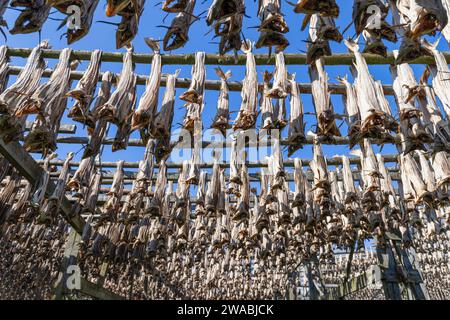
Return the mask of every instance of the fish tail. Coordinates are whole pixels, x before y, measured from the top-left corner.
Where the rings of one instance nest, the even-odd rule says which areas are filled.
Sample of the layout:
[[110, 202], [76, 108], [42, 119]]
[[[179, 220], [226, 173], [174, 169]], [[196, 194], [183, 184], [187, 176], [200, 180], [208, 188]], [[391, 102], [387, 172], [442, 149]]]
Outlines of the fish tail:
[[355, 52], [359, 52], [360, 49], [358, 43], [351, 39], [347, 39], [349, 40], [344, 40], [345, 45], [347, 46], [349, 50], [355, 53]]
[[147, 37], [143, 39], [149, 47], [156, 53], [159, 53], [160, 51], [160, 47], [159, 42], [152, 38], [148, 37]]

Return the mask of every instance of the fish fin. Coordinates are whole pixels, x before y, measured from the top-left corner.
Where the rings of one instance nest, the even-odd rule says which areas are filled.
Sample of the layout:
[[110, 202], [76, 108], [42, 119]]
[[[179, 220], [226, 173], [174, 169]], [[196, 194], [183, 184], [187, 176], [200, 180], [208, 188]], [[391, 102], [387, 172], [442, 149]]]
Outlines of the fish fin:
[[305, 15], [304, 19], [303, 19], [301, 27], [301, 31], [304, 31], [309, 23], [310, 23], [311, 17], [312, 19], [312, 14], [307, 14], [309, 15]]

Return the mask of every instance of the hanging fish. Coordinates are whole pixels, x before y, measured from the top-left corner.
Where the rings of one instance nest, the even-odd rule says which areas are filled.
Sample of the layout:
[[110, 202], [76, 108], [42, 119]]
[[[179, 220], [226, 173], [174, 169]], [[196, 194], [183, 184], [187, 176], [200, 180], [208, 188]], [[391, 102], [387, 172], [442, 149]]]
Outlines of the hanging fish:
[[10, 5], [13, 7], [25, 7], [19, 16], [16, 20], [13, 28], [9, 30], [11, 34], [26, 34], [35, 32], [41, 30], [43, 25], [47, 19], [49, 15], [51, 7], [45, 0], [13, 0]]
[[99, 70], [101, 66], [102, 51], [96, 50], [92, 52], [90, 63], [82, 78], [80, 79], [75, 88], [67, 93], [68, 97], [74, 98], [76, 102], [73, 107], [69, 110], [68, 115], [69, 118], [87, 125], [90, 127], [95, 127], [95, 121], [91, 117], [89, 113], [89, 109], [94, 97], [94, 94], [98, 80], [99, 74]]
[[288, 156], [290, 157], [295, 152], [301, 148], [306, 139], [305, 134], [305, 125], [303, 117], [304, 113], [303, 103], [301, 97], [299, 87], [295, 79], [295, 73], [289, 79], [291, 89], [290, 106], [290, 114], [288, 136], [289, 145], [288, 150]]
[[162, 67], [160, 50], [158, 42], [150, 38], [144, 38], [147, 44], [154, 52], [152, 61], [151, 72], [148, 80], [147, 81], [145, 90], [141, 97], [138, 107], [134, 112], [131, 122], [131, 130], [135, 130], [137, 129], [141, 130], [141, 137], [148, 137], [152, 131], [153, 121], [157, 111], [158, 99], [161, 77], [161, 71]]
[[231, 128], [229, 121], [229, 90], [228, 86], [227, 81], [231, 76], [231, 71], [227, 71], [225, 74], [220, 67], [215, 69], [216, 73], [220, 78], [221, 83], [220, 92], [217, 103], [217, 112], [212, 124], [211, 127], [218, 130], [226, 137], [226, 131]]
[[314, 64], [310, 66], [309, 70], [312, 86], [313, 101], [315, 108], [318, 122], [317, 133], [320, 136], [324, 136], [328, 137], [335, 136], [340, 136], [340, 133], [335, 121], [335, 115], [331, 100], [330, 93], [328, 89], [328, 74], [325, 72], [322, 59], [317, 59]]
[[252, 46], [250, 41], [243, 42], [241, 50], [246, 54], [246, 74], [243, 83], [241, 93], [242, 101], [240, 109], [237, 118], [233, 127], [234, 130], [243, 129], [241, 130], [246, 130], [254, 127], [256, 122], [257, 114], [257, 103], [258, 85], [257, 78], [256, 65], [255, 58], [252, 52]]
[[194, 17], [193, 12], [195, 6], [196, 0], [187, 0], [186, 7], [173, 19], [172, 23], [164, 37], [163, 42], [163, 47], [165, 51], [169, 51], [177, 49], [182, 47], [186, 44], [189, 39], [188, 34], [190, 27], [195, 20], [199, 18]]

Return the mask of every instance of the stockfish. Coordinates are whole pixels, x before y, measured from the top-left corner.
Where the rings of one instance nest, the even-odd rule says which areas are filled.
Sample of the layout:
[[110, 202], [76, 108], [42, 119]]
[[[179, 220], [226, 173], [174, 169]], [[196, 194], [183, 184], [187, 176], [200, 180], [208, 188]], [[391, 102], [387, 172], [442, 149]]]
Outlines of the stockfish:
[[[101, 86], [96, 99], [95, 105], [91, 113], [91, 117], [96, 123], [95, 128], [92, 133], [89, 137], [89, 141], [83, 153], [82, 160], [91, 156], [96, 156], [99, 154], [103, 141], [106, 136], [109, 129], [109, 124], [107, 120], [103, 118], [97, 121], [97, 113], [101, 106], [105, 104], [110, 98], [112, 82], [114, 78], [114, 76], [110, 71], [103, 73]], [[92, 128], [88, 128], [88, 132], [93, 130]]]
[[37, 90], [41, 77], [46, 65], [42, 55], [43, 49], [49, 49], [48, 41], [45, 40], [32, 50], [26, 64], [18, 76], [14, 84], [13, 84], [2, 93], [0, 95], [0, 133], [6, 143], [19, 138], [22, 132], [26, 117], [20, 117], [14, 116], [19, 107]]
[[435, 176], [437, 182], [437, 186], [435, 187], [439, 188], [444, 186], [448, 186], [448, 185], [450, 181], [450, 171], [447, 154], [445, 151], [440, 151], [434, 155], [434, 157], [432, 160], [432, 166], [434, 170]]
[[189, 174], [187, 179], [187, 183], [197, 185], [199, 180], [200, 171], [199, 167], [202, 161], [201, 157], [202, 143], [202, 126], [200, 121], [195, 126], [193, 136], [194, 141], [193, 143], [192, 156], [190, 162]]
[[[318, 59], [324, 56], [329, 56], [332, 54], [330, 45], [328, 40], [335, 40], [341, 43], [342, 39], [342, 36], [337, 30], [333, 19], [328, 17], [323, 17], [317, 14], [313, 14], [310, 18], [309, 36], [307, 44], [307, 63], [312, 64]], [[306, 17], [303, 27], [306, 27]]]
[[118, 128], [112, 147], [113, 152], [119, 150], [126, 149], [128, 142], [128, 137], [131, 131], [131, 120], [132, 110], [136, 101], [136, 86], [137, 78], [134, 72], [134, 66], [132, 61], [133, 51], [133, 47], [128, 47], [124, 56], [123, 67], [118, 83], [117, 88], [106, 103], [101, 108], [98, 113], [100, 118], [104, 118], [117, 125]]
[[205, 199], [205, 208], [208, 213], [212, 214], [216, 212], [219, 200], [219, 195], [222, 191], [221, 174], [219, 163], [217, 158], [215, 158], [214, 161], [211, 179], [208, 184]]
[[152, 198], [150, 202], [149, 214], [152, 216], [157, 216], [157, 217], [161, 216], [162, 211], [162, 207], [164, 199], [164, 195], [166, 190], [167, 184], [167, 169], [165, 161], [160, 161], [159, 166], [158, 175], [156, 179], [156, 188]]
[[[387, 49], [381, 40], [382, 38], [392, 42], [397, 42], [397, 37], [394, 28], [388, 24], [385, 20], [389, 12], [389, 7], [380, 0], [358, 0], [354, 2], [353, 11], [353, 19], [355, 26], [357, 36], [358, 35], [362, 34], [366, 42], [366, 46], [363, 52], [366, 53], [371, 53], [378, 54], [382, 56], [387, 56]], [[378, 8], [376, 12], [373, 8]]]
[[418, 95], [419, 106], [422, 116], [422, 120], [428, 133], [434, 138], [432, 144], [432, 152], [435, 153], [440, 151], [445, 150], [449, 147], [450, 141], [450, 129], [447, 124], [443, 117], [440, 109], [437, 103], [436, 96], [433, 88], [426, 83], [421, 83], [422, 93]]
[[338, 81], [344, 85], [347, 93], [343, 95], [343, 99], [345, 112], [346, 117], [345, 117], [348, 127], [348, 135], [350, 139], [350, 148], [357, 144], [360, 127], [360, 116], [357, 101], [356, 91], [354, 85], [350, 84], [346, 75], [344, 78], [338, 77]]
[[183, 128], [191, 132], [195, 130], [196, 122], [201, 122], [201, 114], [203, 110], [204, 102], [204, 98], [205, 78], [206, 74], [205, 63], [205, 52], [197, 52], [195, 56], [195, 63], [191, 70], [192, 78], [191, 83], [189, 88], [187, 91], [180, 95], [180, 99], [187, 102], [185, 106], [187, 110], [186, 115], [183, 121]]
[[225, 74], [219, 67], [215, 69], [216, 73], [220, 78], [221, 84], [220, 88], [220, 92], [217, 103], [217, 112], [212, 124], [211, 127], [218, 130], [226, 137], [226, 131], [231, 128], [229, 121], [229, 90], [228, 86], [227, 81], [231, 76], [231, 71], [227, 71]]
[[70, 152], [67, 156], [62, 167], [55, 187], [52, 194], [46, 201], [38, 218], [39, 223], [52, 224], [57, 216], [63, 198], [65, 194], [66, 187], [69, 176], [70, 168], [70, 163], [74, 157], [74, 153]]
[[205, 204], [206, 196], [207, 188], [206, 190], [207, 184], [206, 180], [207, 174], [205, 171], [201, 171], [197, 189], [196, 202], [195, 214], [198, 215], [202, 215], [206, 213]]
[[107, 199], [102, 209], [102, 214], [100, 218], [101, 221], [114, 221], [119, 210], [120, 206], [120, 201], [122, 197], [123, 193], [123, 188], [124, 172], [123, 167], [125, 161], [121, 160], [117, 162], [116, 170], [114, 174], [112, 183], [110, 189], [107, 194]]
[[42, 174], [37, 182], [32, 196], [30, 199], [30, 205], [35, 211], [39, 210], [44, 200], [48, 184], [50, 177], [50, 172], [51, 168], [50, 165], [50, 161], [56, 158], [57, 154], [51, 153], [44, 158], [43, 170]]
[[180, 72], [180, 68], [173, 74], [167, 75], [167, 79], [166, 88], [163, 99], [161, 108], [155, 117], [153, 129], [154, 130], [153, 135], [157, 140], [157, 144], [155, 154], [156, 160], [159, 161], [171, 152], [172, 148], [170, 143], [172, 124], [174, 115], [175, 93], [175, 88], [176, 80]]
[[133, 48], [129, 47], [124, 55], [122, 71], [119, 78], [117, 88], [105, 104], [100, 109], [98, 112], [99, 118], [104, 118], [120, 127], [126, 122], [127, 118], [129, 118], [131, 109], [135, 101], [136, 96], [135, 92], [136, 86], [136, 76], [134, 73], [134, 65], [132, 60], [133, 52]]
[[97, 84], [100, 67], [101, 65], [102, 51], [98, 50], [94, 50], [91, 55], [90, 64], [75, 88], [67, 93], [67, 96], [76, 100], [74, 106], [69, 110], [68, 115], [69, 118], [87, 125], [92, 128], [95, 127], [95, 122], [89, 112], [90, 106], [94, 98], [94, 94]]
[[70, 63], [71, 49], [64, 49], [60, 55], [60, 60], [49, 81], [38, 88], [36, 92], [20, 106], [16, 113], [19, 117], [27, 114], [36, 112], [37, 116], [27, 137], [25, 138], [24, 147], [27, 151], [41, 151], [45, 154], [50, 150], [56, 150], [56, 139], [60, 124], [60, 121], [66, 108], [67, 102], [66, 94], [69, 90], [71, 86], [70, 73], [78, 66], [77, 62]]
[[270, 89], [270, 82], [274, 74], [267, 71], [263, 72], [263, 89], [260, 100], [260, 106], [262, 117], [262, 126], [261, 124], [262, 129], [269, 130], [275, 128], [274, 107], [272, 102], [272, 98], [267, 95]]
[[9, 72], [8, 74], [9, 66], [9, 58], [7, 54], [8, 46], [4, 45], [0, 47], [0, 93], [4, 93], [3, 92], [7, 85], [9, 77]]
[[260, 0], [259, 3], [258, 15], [261, 21], [261, 23], [258, 29], [261, 33], [261, 34], [255, 46], [256, 48], [267, 47], [272, 48], [272, 46], [276, 46], [276, 53], [283, 51], [289, 44], [289, 43], [283, 34], [289, 31], [287, 24], [281, 12], [281, 1], [277, 0]]
[[288, 157], [292, 156], [292, 154], [301, 148], [306, 139], [305, 134], [305, 125], [303, 117], [304, 115], [304, 109], [303, 104], [300, 93], [299, 87], [295, 79], [295, 73], [289, 79], [291, 89], [290, 94], [290, 115], [288, 135], [289, 146], [288, 149]]
[[229, 164], [230, 162], [230, 178], [227, 192], [230, 194], [235, 194], [237, 197], [239, 194], [239, 187], [242, 183], [240, 170], [241, 170], [242, 161], [241, 160], [241, 154], [242, 150], [238, 150], [238, 137], [232, 137]]
[[392, 118], [384, 109], [385, 99], [380, 89], [377, 89], [377, 85], [370, 73], [366, 62], [359, 50], [359, 46], [354, 42], [350, 40], [346, 40], [345, 42], [350, 51], [354, 53], [356, 60], [356, 70], [357, 74], [355, 78], [355, 87], [357, 98], [357, 103], [359, 110], [361, 120], [360, 133], [359, 139], [354, 140], [359, 140], [366, 137], [391, 140], [388, 130], [392, 128], [394, 122]]
[[427, 54], [423, 49], [420, 43], [420, 35], [413, 37], [412, 33], [412, 29], [411, 20], [413, 11], [411, 10], [410, 6], [413, 2], [417, 2], [417, 0], [408, 1], [400, 0], [390, 0], [391, 9], [393, 18], [394, 25], [398, 26], [397, 31], [398, 35], [402, 40], [399, 51], [399, 54], [395, 62], [396, 64], [409, 62], [423, 55]]
[[325, 216], [329, 216], [330, 206], [330, 196], [331, 188], [330, 184], [329, 177], [326, 160], [323, 154], [322, 148], [315, 137], [314, 141], [313, 152], [313, 160], [309, 163], [314, 176], [314, 182], [312, 191], [314, 200], [319, 206], [321, 215]]
[[187, 5], [188, 1], [189, 0], [164, 0], [162, 4], [162, 10], [171, 13], [178, 13], [184, 11]]
[[311, 80], [313, 100], [314, 105], [318, 122], [317, 127], [317, 134], [320, 136], [330, 137], [335, 136], [340, 136], [340, 133], [335, 121], [335, 113], [331, 102], [331, 98], [328, 86], [328, 74], [325, 72], [322, 59], [317, 59], [314, 64], [310, 66], [309, 71]]
[[19, 16], [16, 20], [14, 26], [10, 31], [11, 34], [24, 34], [36, 32], [41, 30], [43, 25], [47, 19], [49, 15], [51, 7], [46, 0], [14, 0], [10, 3], [12, 7], [25, 7]]
[[179, 12], [177, 16], [173, 20], [171, 25], [168, 30], [163, 39], [163, 47], [165, 51], [169, 51], [177, 49], [185, 45], [189, 39], [188, 34], [190, 27], [197, 18], [193, 15], [193, 11], [195, 6], [196, 0], [187, 0], [185, 8]]
[[415, 160], [411, 154], [403, 154], [401, 156], [400, 165], [401, 171], [405, 173], [404, 176], [406, 181], [404, 181], [402, 177], [403, 183], [409, 184], [409, 189], [413, 197], [416, 204], [426, 203], [427, 204], [431, 204], [433, 201], [433, 197], [432, 193], [427, 190], [427, 185], [423, 180], [421, 172]]
[[121, 48], [125, 46], [131, 46], [131, 42], [135, 37], [138, 32], [138, 27], [140, 18], [144, 9], [145, 0], [133, 0], [122, 10], [116, 14], [122, 17], [121, 21], [118, 26], [116, 33], [116, 47], [117, 49]]
[[[433, 138], [426, 132], [420, 118], [421, 114], [414, 104], [415, 100], [413, 91], [417, 85], [411, 67], [405, 63], [391, 67], [391, 71], [393, 79], [393, 87], [398, 107], [399, 105], [400, 127], [400, 133], [402, 140], [403, 153], [408, 153], [414, 150], [419, 149], [426, 150], [425, 145], [424, 144], [433, 142]], [[398, 51], [394, 51], [394, 57], [398, 55]]]
[[134, 112], [131, 122], [131, 130], [135, 130], [137, 129], [141, 130], [141, 137], [148, 137], [152, 131], [153, 121], [157, 112], [159, 91], [161, 78], [161, 71], [162, 67], [160, 50], [158, 42], [150, 38], [144, 38], [147, 44], [154, 52], [152, 61], [151, 72], [146, 84], [145, 92], [142, 95], [137, 108]]
[[294, 13], [301, 13], [309, 15], [316, 13], [318, 13], [326, 17], [332, 17], [337, 18], [339, 15], [339, 8], [335, 0], [299, 0], [297, 4], [294, 5]]
[[245, 162], [242, 164], [241, 175], [241, 179], [242, 183], [240, 191], [240, 196], [237, 205], [237, 209], [232, 218], [233, 220], [237, 221], [241, 221], [245, 219], [248, 219], [249, 215], [250, 203], [250, 184], [248, 176], [248, 171]]
[[430, 71], [432, 78], [432, 82], [433, 88], [436, 94], [443, 104], [444, 110], [448, 120], [450, 117], [450, 93], [449, 95], [450, 85], [449, 81], [450, 75], [450, 69], [446, 61], [445, 57], [437, 48], [439, 41], [433, 44], [431, 44], [425, 40], [423, 40], [422, 43], [426, 50], [433, 54], [436, 62], [436, 66], [428, 66], [428, 70]]
[[305, 204], [306, 199], [305, 198], [305, 181], [306, 177], [302, 169], [302, 162], [300, 158], [295, 158], [294, 161], [294, 181], [295, 187], [294, 198], [292, 202], [292, 208], [299, 207], [302, 209]]
[[79, 197], [81, 194], [82, 188], [89, 185], [92, 173], [95, 167], [95, 158], [96, 157], [93, 156], [83, 159], [82, 159], [77, 169], [72, 177], [67, 184], [67, 189], [73, 191], [71, 192], [76, 192], [75, 196]]

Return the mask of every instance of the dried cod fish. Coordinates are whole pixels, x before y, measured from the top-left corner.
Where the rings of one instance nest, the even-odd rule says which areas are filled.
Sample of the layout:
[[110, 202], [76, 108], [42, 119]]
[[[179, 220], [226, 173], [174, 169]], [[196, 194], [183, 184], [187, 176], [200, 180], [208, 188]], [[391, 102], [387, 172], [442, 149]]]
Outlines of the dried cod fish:
[[267, 95], [270, 89], [270, 82], [273, 76], [273, 74], [266, 71], [263, 74], [263, 79], [264, 85], [260, 100], [260, 106], [262, 117], [262, 129], [269, 130], [275, 128], [275, 123], [276, 121], [274, 113], [274, 107], [272, 102], [272, 98]]
[[[330, 17], [324, 17], [317, 14], [313, 14], [310, 18], [309, 37], [307, 47], [308, 47], [307, 54], [307, 63], [311, 64], [318, 59], [324, 56], [329, 56], [332, 54], [330, 45], [329, 40], [335, 41], [340, 43], [344, 37], [340, 33], [336, 27], [334, 19]], [[306, 17], [304, 23], [302, 30], [306, 27], [306, 22], [308, 17]]]
[[201, 157], [202, 141], [202, 128], [201, 124], [197, 124], [194, 129], [193, 137], [194, 141], [193, 144], [192, 155], [190, 163], [189, 174], [187, 178], [187, 183], [197, 185], [199, 181], [200, 169], [199, 167], [202, 161]]
[[243, 43], [241, 50], [246, 54], [246, 75], [243, 82], [241, 93], [242, 101], [240, 109], [237, 118], [233, 127], [234, 130], [243, 129], [241, 130], [246, 130], [254, 127], [256, 122], [257, 114], [257, 103], [258, 85], [257, 78], [256, 65], [255, 58], [252, 52], [252, 45], [250, 41], [248, 41]]
[[104, 118], [120, 127], [130, 116], [131, 108], [135, 101], [136, 95], [135, 91], [136, 89], [136, 76], [134, 72], [134, 67], [132, 59], [133, 53], [133, 48], [129, 47], [123, 58], [123, 67], [118, 81], [117, 88], [105, 104], [99, 109], [98, 114], [99, 118]]
[[248, 219], [249, 215], [250, 203], [249, 205], [250, 199], [250, 184], [248, 176], [248, 172], [247, 167], [245, 163], [242, 164], [241, 174], [242, 188], [241, 186], [239, 201], [238, 199], [237, 209], [235, 213], [231, 219], [236, 220], [242, 221], [244, 219]]
[[133, 48], [130, 46], [124, 56], [123, 68], [118, 83], [117, 88], [106, 103], [101, 108], [98, 112], [100, 119], [103, 118], [117, 125], [118, 128], [112, 147], [113, 152], [119, 150], [126, 149], [128, 142], [128, 138], [131, 132], [131, 121], [132, 111], [136, 101], [136, 87], [137, 77], [134, 71], [132, 59], [133, 53]]
[[361, 120], [358, 106], [357, 102], [357, 98], [355, 86], [349, 83], [347, 75], [344, 78], [338, 77], [338, 81], [344, 85], [346, 89], [346, 93], [343, 97], [346, 117], [346, 121], [348, 126], [348, 135], [350, 139], [350, 148], [357, 144], [358, 140], [359, 133]]
[[[94, 108], [92, 109], [91, 116], [92, 119], [97, 122], [93, 131], [89, 138], [89, 142], [84, 150], [82, 158], [83, 159], [93, 156], [95, 157], [99, 154], [103, 141], [106, 136], [109, 129], [109, 122], [105, 119], [100, 119], [97, 121], [97, 113], [101, 106], [103, 106], [110, 98], [112, 82], [115, 76], [109, 71], [103, 74], [102, 79], [102, 83], [99, 91], [97, 97]], [[92, 130], [92, 128], [88, 128], [88, 132]]]
[[76, 100], [74, 106], [69, 110], [68, 115], [69, 118], [87, 125], [92, 128], [95, 127], [95, 122], [89, 112], [90, 106], [94, 98], [94, 94], [97, 83], [101, 64], [102, 52], [101, 50], [96, 50], [92, 52], [89, 66], [75, 88], [67, 93], [67, 96]]
[[331, 100], [330, 93], [328, 89], [328, 76], [324, 69], [323, 62], [321, 59], [317, 59], [314, 64], [310, 66], [309, 70], [312, 86], [313, 103], [315, 107], [317, 119], [318, 120], [317, 133], [320, 136], [324, 136], [328, 137], [335, 136], [340, 136], [340, 133], [335, 121], [335, 115]]
[[66, 108], [67, 102], [66, 94], [70, 89], [71, 85], [70, 74], [78, 65], [77, 61], [70, 63], [71, 49], [65, 49], [61, 52], [59, 62], [48, 82], [40, 86], [32, 96], [25, 101], [21, 107], [16, 111], [16, 115], [20, 117], [26, 114], [36, 112], [37, 116], [28, 135], [25, 139], [24, 148], [28, 151], [41, 151], [45, 154], [50, 150], [56, 150], [56, 138], [59, 128], [61, 119]]
[[74, 157], [74, 153], [70, 152], [67, 156], [61, 169], [60, 174], [56, 183], [55, 189], [54, 189], [52, 194], [46, 201], [38, 218], [38, 222], [46, 224], [50, 224], [54, 223], [58, 213], [63, 198], [65, 194], [66, 187], [67, 181], [69, 177], [70, 167], [70, 163]]
[[195, 56], [195, 63], [192, 69], [192, 78], [190, 86], [187, 91], [180, 95], [180, 99], [187, 102], [185, 106], [187, 110], [186, 115], [183, 121], [183, 128], [191, 132], [195, 130], [196, 122], [201, 122], [201, 114], [203, 110], [204, 104], [204, 92], [206, 71], [205, 66], [205, 52], [197, 52]]
[[219, 194], [221, 191], [221, 172], [218, 160], [216, 157], [214, 160], [213, 169], [212, 173], [211, 180], [208, 184], [205, 199], [205, 208], [208, 213], [212, 214], [216, 212], [219, 201]]
[[421, 172], [416, 162], [411, 154], [401, 154], [400, 167], [405, 174], [406, 181], [402, 181], [409, 184], [409, 189], [412, 193], [416, 204], [423, 203], [431, 204], [433, 200], [433, 194], [427, 190], [427, 184], [423, 181]]
[[9, 76], [8, 72], [9, 68], [9, 56], [8, 58], [7, 53], [8, 47], [4, 45], [0, 47], [0, 93], [2, 93], [6, 87], [8, 82]]
[[305, 196], [305, 183], [306, 177], [302, 169], [302, 162], [300, 158], [295, 158], [294, 161], [294, 177], [295, 189], [294, 198], [292, 202], [292, 208], [299, 207], [300, 207], [302, 210], [304, 206], [306, 201]]
[[304, 113], [303, 103], [301, 97], [299, 87], [295, 79], [295, 73], [289, 79], [291, 89], [290, 108], [290, 115], [288, 137], [289, 144], [288, 151], [288, 155], [289, 157], [295, 152], [301, 148], [306, 139], [305, 134], [305, 125], [303, 117]]
[[38, 46], [34, 48], [28, 58], [25, 66], [16, 79], [15, 83], [0, 94], [0, 133], [6, 143], [19, 138], [25, 124], [26, 117], [16, 117], [14, 115], [17, 110], [24, 102], [29, 97], [37, 90], [41, 77], [46, 65], [42, 55], [43, 49], [49, 48], [48, 41], [46, 40], [41, 42]]
[[[81, 9], [79, 18], [80, 24], [79, 28], [67, 28], [67, 44], [71, 44], [81, 39], [87, 35], [91, 27], [95, 11], [98, 5], [99, 0], [94, 0], [74, 1], [71, 0], [67, 1], [46, 1], [61, 12], [66, 14], [69, 6], [74, 5], [78, 6]], [[62, 21], [66, 23], [66, 20]]]
[[95, 157], [92, 156], [88, 158], [82, 159], [76, 171], [67, 184], [67, 189], [77, 193], [76, 196], [79, 197], [81, 192], [82, 188], [89, 185], [92, 174], [95, 168]]
[[185, 45], [189, 39], [188, 34], [190, 27], [197, 18], [193, 15], [193, 11], [195, 6], [196, 0], [187, 0], [185, 8], [173, 19], [172, 23], [164, 37], [163, 42], [163, 47], [165, 51], [169, 51], [177, 49]]
[[261, 33], [256, 45], [256, 48], [276, 46], [276, 53], [283, 51], [288, 46], [289, 42], [285, 38], [283, 34], [289, 31], [287, 24], [281, 12], [281, 1], [277, 0], [260, 0], [259, 3], [258, 15], [261, 20], [261, 23], [258, 29]]
[[[415, 105], [414, 93], [412, 91], [417, 84], [414, 78], [413, 70], [411, 68], [407, 63], [391, 67], [392, 76], [394, 80], [393, 85], [397, 103], [399, 107], [400, 123], [400, 134], [402, 138], [403, 152], [406, 153], [419, 149], [426, 150], [425, 144], [433, 142], [433, 138], [426, 132], [420, 118], [420, 112]], [[398, 51], [394, 51], [394, 57], [398, 55]]]
[[360, 139], [367, 137], [381, 139], [391, 139], [388, 130], [392, 130], [395, 126], [395, 122], [390, 114], [387, 113], [384, 107], [385, 99], [375, 81], [370, 74], [366, 61], [359, 51], [359, 46], [354, 42], [350, 40], [345, 41], [348, 48], [354, 53], [356, 60], [356, 66], [357, 74], [355, 78], [355, 86], [359, 111], [361, 120], [360, 131]]
[[131, 46], [131, 42], [135, 37], [138, 32], [138, 27], [141, 15], [144, 9], [145, 0], [132, 0], [126, 8], [118, 13], [122, 18], [118, 26], [116, 33], [116, 48], [118, 49], [124, 47]]
[[167, 79], [166, 88], [163, 99], [161, 108], [155, 117], [153, 129], [154, 130], [153, 135], [158, 140], [156, 153], [157, 161], [159, 161], [171, 152], [170, 140], [171, 136], [171, 131], [174, 114], [175, 94], [175, 88], [176, 80], [180, 72], [180, 68], [173, 74], [167, 75]]
[[322, 216], [328, 216], [330, 213], [330, 197], [331, 187], [329, 179], [329, 175], [325, 158], [323, 154], [322, 147], [318, 142], [316, 137], [314, 140], [313, 155], [313, 159], [310, 163], [311, 170], [313, 171], [314, 179], [314, 188], [312, 189], [314, 197], [314, 201], [319, 205]]
[[141, 136], [148, 137], [152, 131], [153, 121], [157, 111], [159, 89], [161, 78], [161, 71], [162, 67], [160, 50], [158, 42], [150, 38], [144, 38], [147, 44], [154, 52], [153, 56], [150, 76], [146, 83], [146, 87], [144, 92], [142, 95], [137, 108], [134, 112], [131, 122], [131, 130], [135, 130], [138, 129], [142, 131]]
[[228, 86], [227, 81], [231, 76], [231, 71], [227, 71], [225, 74], [219, 67], [215, 69], [217, 75], [220, 77], [221, 81], [220, 93], [218, 98], [217, 107], [217, 112], [212, 124], [211, 127], [218, 130], [226, 137], [226, 131], [231, 128], [229, 121], [229, 90]]
[[36, 32], [41, 30], [43, 25], [47, 19], [49, 15], [51, 7], [45, 0], [13, 0], [10, 5], [13, 7], [25, 7], [19, 16], [16, 20], [13, 28], [9, 30], [11, 34], [24, 34]]
[[117, 163], [116, 170], [113, 177], [113, 181], [110, 189], [107, 194], [107, 199], [102, 209], [102, 215], [100, 219], [102, 221], [113, 221], [118, 213], [120, 208], [120, 201], [122, 197], [124, 188], [123, 184], [124, 178], [124, 169], [123, 171], [124, 161], [120, 159]]
[[436, 94], [443, 104], [444, 110], [448, 120], [450, 117], [450, 96], [449, 92], [450, 84], [448, 81], [450, 72], [450, 68], [449, 68], [444, 55], [437, 49], [439, 42], [432, 44], [423, 39], [423, 45], [427, 51], [433, 54], [436, 62], [436, 67], [430, 66], [428, 68], [432, 76], [432, 82], [433, 88]]
[[339, 8], [335, 0], [299, 0], [297, 4], [294, 5], [294, 13], [303, 13], [309, 15], [316, 13], [320, 13], [323, 16], [328, 17], [332, 17], [337, 18], [339, 15]]

